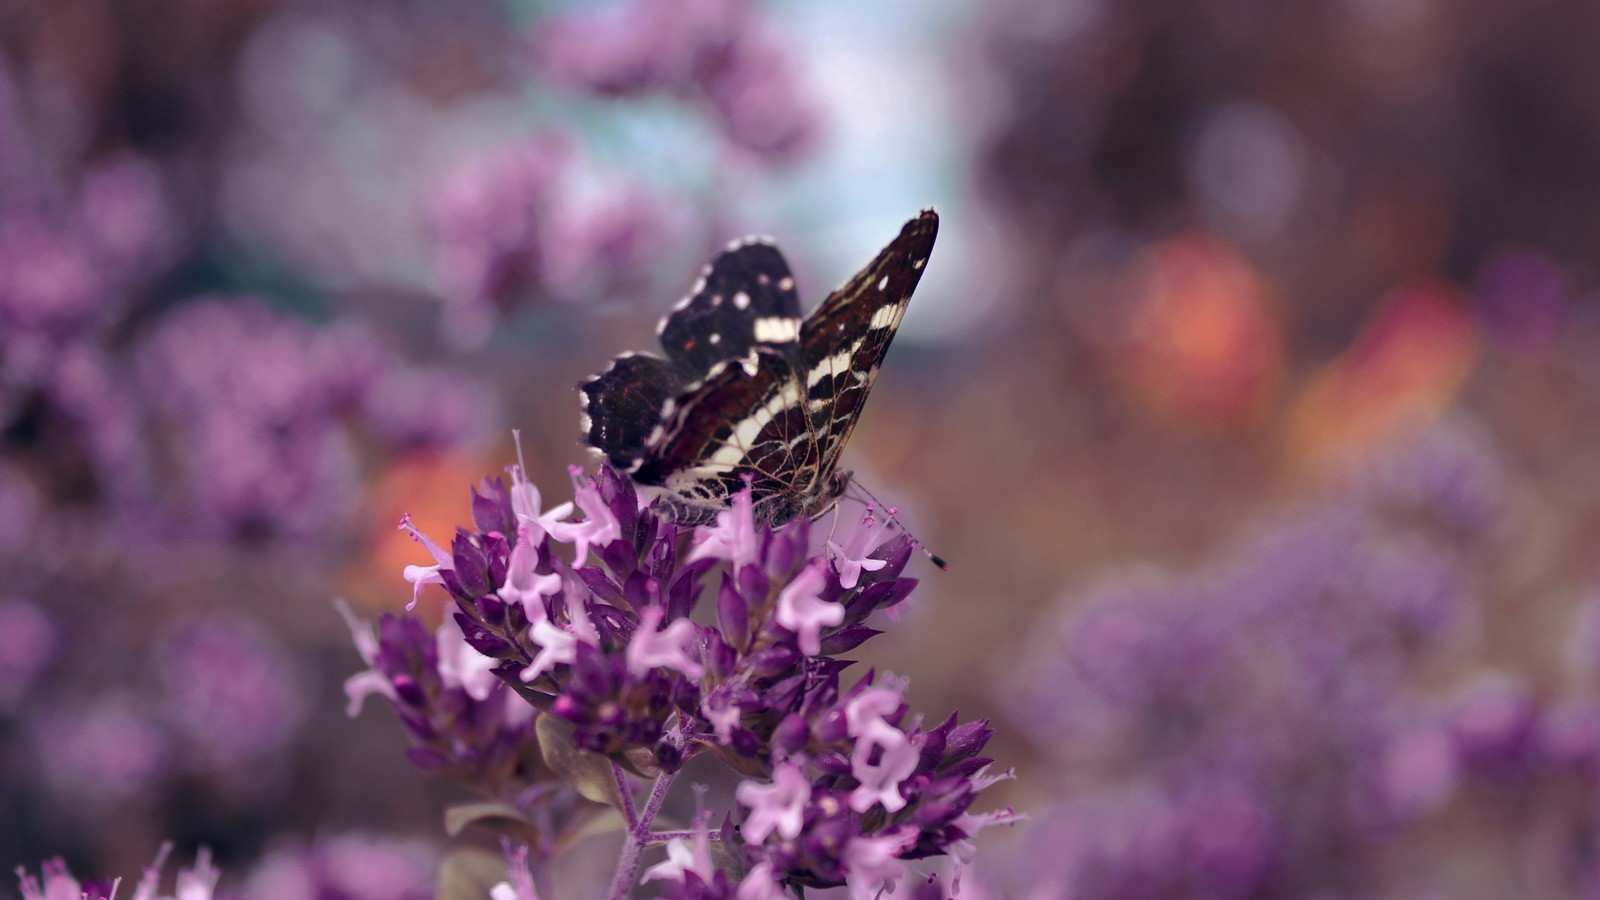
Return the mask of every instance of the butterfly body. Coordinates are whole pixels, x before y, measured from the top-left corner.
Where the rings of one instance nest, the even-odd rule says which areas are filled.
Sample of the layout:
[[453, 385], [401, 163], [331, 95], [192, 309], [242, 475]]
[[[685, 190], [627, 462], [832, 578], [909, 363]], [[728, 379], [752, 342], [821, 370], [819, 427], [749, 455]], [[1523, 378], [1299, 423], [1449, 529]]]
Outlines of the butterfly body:
[[708, 523], [749, 480], [757, 520], [776, 524], [825, 512], [836, 503], [850, 480], [836, 465], [932, 249], [939, 218], [930, 208], [919, 215], [861, 272], [828, 296], [810, 316], [802, 319], [794, 279], [780, 251], [764, 238], [732, 243], [708, 264], [689, 295], [663, 319], [658, 331], [666, 356], [627, 353], [578, 387], [584, 407], [583, 439], [639, 484], [659, 486], [667, 516], [682, 524]]

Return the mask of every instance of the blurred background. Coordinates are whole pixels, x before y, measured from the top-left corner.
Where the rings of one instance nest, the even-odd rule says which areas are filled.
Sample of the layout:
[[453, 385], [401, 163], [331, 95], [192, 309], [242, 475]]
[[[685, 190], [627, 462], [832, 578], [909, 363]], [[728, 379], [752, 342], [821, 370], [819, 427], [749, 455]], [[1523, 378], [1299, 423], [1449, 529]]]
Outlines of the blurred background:
[[399, 569], [426, 556], [394, 529], [403, 512], [436, 536], [468, 520], [467, 485], [513, 460], [509, 429], [521, 428], [529, 469], [551, 502], [568, 496], [566, 465], [590, 461], [578, 443], [575, 383], [621, 351], [654, 346], [653, 326], [717, 246], [752, 230], [776, 235], [812, 305], [930, 203], [944, 216], [936, 250], [845, 461], [952, 565], [945, 575], [922, 563], [915, 609], [867, 650], [869, 664], [910, 676], [913, 709], [994, 720], [993, 754], [1019, 778], [996, 789], [1031, 820], [983, 838], [976, 873], [999, 897], [1600, 897], [1600, 516], [1599, 93], [1600, 7], [1577, 0], [1340, 0], [1287, 4], [1265, 0], [889, 0], [626, 0], [602, 4], [415, 0], [0, 0], [0, 660], [0, 871], [62, 854], [78, 874], [134, 874], [163, 840], [214, 847], [230, 885], [274, 897], [427, 897], [453, 790], [410, 769], [396, 724], [378, 711], [347, 720], [340, 681], [361, 668], [333, 598], [371, 619], [411, 599]]

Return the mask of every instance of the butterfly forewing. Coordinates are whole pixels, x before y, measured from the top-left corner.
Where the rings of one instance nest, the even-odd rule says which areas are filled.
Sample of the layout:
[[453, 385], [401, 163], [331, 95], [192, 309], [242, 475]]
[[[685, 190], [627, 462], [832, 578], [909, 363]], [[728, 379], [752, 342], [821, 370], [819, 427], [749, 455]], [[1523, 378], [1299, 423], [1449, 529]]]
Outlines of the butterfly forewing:
[[930, 208], [904, 226], [900, 234], [865, 269], [827, 297], [805, 323], [801, 337], [801, 366], [806, 372], [808, 407], [825, 475], [831, 469], [855, 425], [882, 362], [930, 256], [938, 226], [938, 216]]
[[666, 514], [680, 523], [707, 522], [749, 478], [759, 518], [776, 523], [801, 515], [816, 515], [833, 504], [843, 481], [833, 475], [837, 462], [925, 265], [937, 231], [938, 217], [930, 208], [916, 218], [867, 267], [834, 293], [804, 322], [800, 321], [793, 277], [777, 248], [758, 240], [733, 244], [713, 260], [691, 293], [663, 320], [659, 331], [668, 359], [628, 354], [580, 387], [586, 403], [585, 439], [640, 483], [662, 487]]
[[689, 380], [699, 379], [720, 361], [745, 357], [758, 347], [779, 349], [788, 353], [798, 341], [801, 322], [798, 295], [790, 268], [779, 250], [764, 238], [751, 238], [731, 245], [719, 253], [705, 268], [688, 297], [663, 319], [658, 330], [663, 347]]

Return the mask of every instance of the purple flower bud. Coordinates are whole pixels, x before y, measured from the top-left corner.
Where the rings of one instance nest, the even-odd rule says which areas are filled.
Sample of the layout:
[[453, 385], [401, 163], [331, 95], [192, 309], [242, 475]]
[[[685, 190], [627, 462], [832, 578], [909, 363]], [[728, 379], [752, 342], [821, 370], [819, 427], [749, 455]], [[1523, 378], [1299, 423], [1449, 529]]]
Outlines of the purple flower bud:
[[801, 752], [809, 743], [811, 736], [811, 729], [805, 718], [797, 714], [786, 715], [773, 732], [771, 745], [775, 751], [781, 751], [783, 756], [792, 756]]
[[499, 532], [505, 534], [515, 534], [518, 528], [509, 492], [500, 478], [484, 478], [472, 493], [472, 513], [475, 526], [482, 533]]

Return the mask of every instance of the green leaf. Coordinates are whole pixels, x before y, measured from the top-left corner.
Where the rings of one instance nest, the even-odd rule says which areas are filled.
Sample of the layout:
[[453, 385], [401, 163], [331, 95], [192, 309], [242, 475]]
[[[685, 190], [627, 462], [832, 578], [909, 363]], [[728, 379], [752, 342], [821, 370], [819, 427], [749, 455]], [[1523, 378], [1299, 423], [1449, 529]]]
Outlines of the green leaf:
[[542, 713], [547, 713], [556, 698], [551, 694], [539, 691], [527, 685], [513, 679], [502, 678], [502, 682]]
[[501, 854], [477, 848], [461, 848], [452, 851], [447, 855], [440, 867], [435, 898], [439, 900], [481, 900], [488, 896], [490, 888], [507, 878], [507, 861]]
[[449, 837], [458, 837], [468, 825], [487, 820], [510, 820], [521, 825], [534, 826], [518, 809], [506, 803], [495, 801], [487, 801], [454, 805], [445, 810], [445, 831]]
[[624, 807], [610, 760], [605, 756], [579, 748], [573, 740], [574, 725], [555, 715], [542, 715], [536, 721], [535, 728], [544, 760], [553, 772], [572, 785], [584, 798], [620, 810]]
[[608, 808], [589, 818], [579, 826], [561, 835], [557, 841], [554, 850], [559, 853], [575, 845], [586, 838], [624, 832], [627, 828], [626, 820], [620, 812]]

